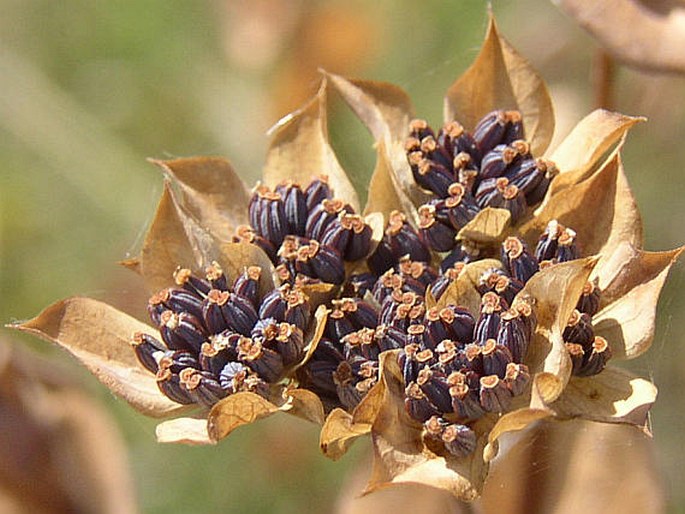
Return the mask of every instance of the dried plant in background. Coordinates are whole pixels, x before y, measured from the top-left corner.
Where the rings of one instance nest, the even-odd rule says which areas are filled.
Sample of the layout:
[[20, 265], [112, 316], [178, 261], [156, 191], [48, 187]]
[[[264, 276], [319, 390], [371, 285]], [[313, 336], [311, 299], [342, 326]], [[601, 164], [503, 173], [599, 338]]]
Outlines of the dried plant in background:
[[46, 358], [21, 350], [7, 339], [0, 346], [0, 418], [2, 426], [0, 448], [0, 505], [3, 512], [30, 513], [52, 513], [95, 512], [124, 514], [137, 512], [134, 490], [129, 471], [124, 444], [114, 422], [101, 407], [80, 390], [80, 385], [66, 376], [67, 370]]
[[[641, 119], [599, 110], [585, 117], [557, 149], [547, 152], [554, 128], [552, 104], [543, 81], [524, 58], [500, 37], [493, 19], [477, 61], [446, 91], [444, 127], [435, 133], [424, 120], [416, 120], [407, 94], [394, 85], [325, 74], [318, 93], [300, 109], [282, 119], [273, 129], [262, 181], [250, 192], [228, 162], [217, 157], [156, 161], [168, 180], [139, 257], [123, 263], [141, 275], [150, 290], [150, 326], [95, 300], [74, 297], [54, 304], [32, 320], [13, 326], [60, 344], [82, 361], [103, 383], [142, 412], [155, 416], [188, 415], [158, 425], [159, 440], [203, 444], [217, 442], [237, 427], [282, 410], [322, 424], [321, 447], [328, 456], [338, 459], [358, 436], [372, 435], [375, 461], [367, 492], [392, 484], [426, 483], [469, 501], [479, 496], [501, 436], [546, 418], [580, 418], [645, 427], [647, 413], [657, 394], [652, 383], [607, 364], [610, 358], [635, 358], [650, 348], [657, 299], [669, 269], [682, 249], [665, 252], [643, 251], [640, 216], [622, 170], [620, 152], [627, 130]], [[364, 208], [328, 142], [326, 98], [331, 88], [339, 92], [377, 140], [377, 162]]]
[[685, 56], [682, 50], [685, 46], [685, 4], [678, 0], [616, 0], [601, 2], [594, 2], [590, 0], [553, 0], [557, 5], [585, 29], [614, 57], [619, 61], [639, 69], [682, 73], [685, 72]]

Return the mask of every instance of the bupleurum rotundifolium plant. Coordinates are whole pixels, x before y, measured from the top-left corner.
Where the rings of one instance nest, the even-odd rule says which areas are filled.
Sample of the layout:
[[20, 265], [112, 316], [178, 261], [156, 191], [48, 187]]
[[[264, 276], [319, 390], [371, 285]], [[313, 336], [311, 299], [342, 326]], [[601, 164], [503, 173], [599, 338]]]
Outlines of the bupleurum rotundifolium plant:
[[[282, 410], [322, 425], [320, 448], [333, 459], [340, 457], [357, 437], [371, 433], [375, 458], [368, 491], [390, 483], [422, 483], [445, 489], [466, 500], [478, 497], [501, 435], [546, 418], [579, 418], [645, 427], [647, 414], [657, 395], [653, 384], [610, 365], [610, 359], [634, 358], [651, 346], [657, 298], [669, 270], [682, 249], [654, 253], [643, 250], [641, 220], [621, 166], [620, 151], [629, 128], [642, 119], [599, 110], [585, 117], [553, 152], [547, 150], [555, 124], [547, 88], [533, 69], [498, 33], [493, 19], [476, 62], [446, 91], [444, 125], [438, 128], [415, 116], [408, 96], [397, 86], [325, 74], [315, 98], [274, 126], [262, 180], [250, 191], [226, 160], [211, 157], [155, 161], [166, 175], [165, 189], [139, 256], [124, 263], [142, 276], [151, 293], [148, 308], [151, 326], [89, 298], [70, 298], [50, 306], [37, 317], [14, 327], [58, 343], [80, 359], [104, 384], [143, 413], [161, 417], [181, 416], [158, 425], [159, 441], [213, 444], [237, 427]], [[327, 141], [326, 95], [337, 90], [376, 139], [377, 161], [364, 208]]]

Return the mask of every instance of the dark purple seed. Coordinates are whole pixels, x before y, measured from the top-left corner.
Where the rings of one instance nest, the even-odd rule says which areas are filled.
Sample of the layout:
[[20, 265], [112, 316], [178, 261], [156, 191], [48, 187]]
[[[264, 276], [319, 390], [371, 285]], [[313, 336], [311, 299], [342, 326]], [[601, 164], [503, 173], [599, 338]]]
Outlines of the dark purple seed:
[[528, 331], [525, 321], [517, 310], [512, 308], [502, 313], [500, 317], [500, 326], [497, 335], [497, 344], [504, 346], [510, 351], [514, 362], [521, 362], [526, 356], [530, 340], [529, 339]]
[[[464, 421], [477, 419], [483, 415], [484, 411], [479, 401], [477, 390], [473, 389], [465, 382], [453, 383], [449, 390], [452, 401], [452, 410], [458, 419]], [[448, 383], [450, 382], [448, 376]]]
[[501, 254], [502, 260], [511, 276], [516, 279], [524, 283], [528, 281], [539, 269], [539, 265], [537, 259], [529, 252], [524, 242], [515, 237], [508, 237], [502, 244], [502, 250]]
[[409, 416], [422, 423], [426, 421], [432, 416], [441, 414], [440, 413], [437, 408], [431, 403], [416, 382], [411, 382], [405, 390], [405, 409]]
[[429, 400], [440, 412], [446, 413], [451, 411], [452, 407], [452, 401], [449, 392], [449, 385], [445, 379], [435, 374], [430, 368], [426, 366], [419, 371], [417, 377], [416, 382]]
[[174, 271], [173, 276], [174, 280], [178, 286], [184, 289], [199, 298], [204, 298], [211, 288], [211, 284], [205, 280], [193, 275], [190, 269], [179, 267]]
[[463, 458], [473, 453], [476, 447], [477, 438], [475, 432], [465, 425], [454, 424], [450, 424], [443, 430], [441, 437], [445, 447], [452, 455], [458, 458]]
[[596, 336], [592, 345], [592, 350], [585, 352], [582, 365], [575, 375], [585, 377], [595, 375], [601, 372], [605, 367], [608, 361], [611, 357], [611, 350], [606, 339], [600, 336]]
[[228, 362], [221, 371], [219, 375], [219, 381], [222, 388], [230, 394], [240, 391], [245, 380], [249, 372], [246, 366], [239, 362]]
[[339, 214], [344, 211], [351, 213], [351, 207], [339, 199], [326, 199], [316, 205], [310, 210], [306, 226], [305, 234], [308, 238], [320, 241], [328, 226], [337, 219]]
[[227, 278], [218, 262], [214, 261], [207, 267], [205, 271], [205, 275], [207, 280], [212, 286], [213, 289], [218, 289], [224, 291], [229, 290]]
[[195, 401], [191, 396], [185, 387], [180, 384], [180, 380], [178, 374], [173, 373], [168, 369], [161, 369], [157, 372], [156, 381], [158, 387], [162, 393], [176, 403], [187, 405], [195, 403]]
[[259, 283], [262, 271], [262, 269], [258, 266], [249, 266], [237, 277], [233, 284], [233, 292], [238, 295], [250, 301], [254, 308], [258, 308], [259, 304]]
[[518, 396], [524, 393], [525, 390], [530, 381], [530, 374], [527, 366], [523, 364], [512, 363], [507, 364], [506, 374], [505, 372], [504, 382], [514, 396]]
[[493, 339], [488, 339], [482, 349], [483, 363], [483, 369], [485, 374], [490, 375], [496, 375], [500, 378], [504, 379], [508, 364], [512, 362], [512, 355], [508, 348], [499, 344]]
[[164, 353], [158, 360], [159, 370], [167, 369], [177, 375], [183, 369], [188, 368], [201, 369], [201, 366], [197, 358], [195, 353], [183, 350], [177, 350], [171, 351], [171, 350]]
[[513, 395], [504, 382], [496, 375], [488, 375], [480, 378], [480, 403], [484, 410], [488, 412], [505, 412], [511, 404]]
[[486, 292], [481, 299], [481, 312], [474, 328], [474, 342], [483, 346], [488, 339], [496, 339], [500, 329], [500, 318], [503, 311], [502, 299], [496, 293]]
[[186, 368], [179, 373], [179, 379], [181, 386], [185, 388], [190, 396], [197, 403], [210, 407], [222, 398], [226, 396], [226, 392], [221, 388], [220, 384], [210, 373], [197, 370], [193, 368]]
[[591, 317], [589, 314], [579, 312], [578, 310], [574, 310], [571, 315], [562, 335], [565, 342], [578, 344], [582, 345], [585, 350], [590, 350], [592, 344], [595, 338]]
[[157, 372], [159, 368], [156, 356], [158, 356], [167, 350], [162, 343], [153, 337], [147, 334], [137, 332], [132, 336], [131, 345], [140, 363], [147, 369], [153, 373]]
[[596, 281], [592, 282], [587, 282], [584, 287], [581, 297], [579, 299], [576, 309], [581, 312], [593, 316], [599, 311], [600, 303], [600, 292]]
[[424, 204], [418, 208], [419, 222], [419, 230], [422, 239], [427, 246], [437, 251], [448, 251], [454, 248], [456, 232], [454, 228], [448, 225], [441, 223], [436, 217], [436, 210], [434, 205], [428, 204]]
[[325, 282], [338, 285], [343, 283], [345, 276], [344, 264], [341, 255], [336, 249], [323, 245], [318, 244], [316, 241], [311, 241], [309, 245], [308, 257], [316, 277]]
[[265, 347], [261, 343], [247, 339], [241, 346], [238, 358], [244, 364], [256, 373], [265, 381], [271, 383], [278, 381], [282, 375], [284, 367], [283, 358], [275, 351]]
[[287, 233], [300, 236], [304, 236], [308, 214], [307, 201], [305, 194], [299, 186], [291, 181], [287, 181], [280, 184], [276, 187], [276, 192], [280, 194], [283, 199], [286, 221]]
[[324, 200], [332, 198], [332, 192], [329, 186], [327, 177], [323, 176], [315, 179], [308, 185], [304, 192], [305, 196], [307, 210], [310, 212], [314, 209], [314, 207], [322, 203]]

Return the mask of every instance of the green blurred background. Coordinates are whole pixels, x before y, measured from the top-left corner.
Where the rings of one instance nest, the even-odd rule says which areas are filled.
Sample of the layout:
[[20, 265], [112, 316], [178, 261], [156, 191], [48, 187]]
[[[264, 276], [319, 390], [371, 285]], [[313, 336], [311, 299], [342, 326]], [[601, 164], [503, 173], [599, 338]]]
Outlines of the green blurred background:
[[[486, 27], [486, 4], [481, 1], [303, 1], [285, 0], [221, 1], [153, 0], [142, 2], [88, 0], [0, 0], [0, 296], [0, 320], [6, 322], [33, 316], [49, 303], [70, 295], [85, 295], [105, 300], [143, 318], [146, 298], [138, 280], [115, 262], [135, 254], [161, 189], [161, 175], [144, 159], [207, 154], [228, 156], [249, 184], [259, 176], [267, 141], [265, 130], [316, 90], [319, 66], [340, 74], [395, 82], [409, 92], [420, 115], [440, 124], [443, 91], [475, 58]], [[367, 462], [362, 458], [369, 448], [362, 442], [340, 463], [329, 462], [317, 451], [317, 428], [281, 415], [238, 431], [215, 448], [168, 447], [154, 442], [154, 422], [137, 414], [84, 374], [83, 382], [115, 415], [126, 439], [142, 512], [328, 512], [350, 473]], [[622, 68], [618, 71], [614, 110], [650, 118], [631, 132], [625, 151], [625, 169], [644, 217], [647, 249], [668, 249], [685, 242], [685, 189], [685, 81], [679, 76], [649, 75]], [[594, 107], [590, 72], [597, 45], [550, 3], [528, 1], [493, 3], [502, 33], [536, 66], [550, 86], [558, 117], [558, 138]], [[670, 492], [672, 512], [685, 509], [685, 469], [682, 465], [685, 418], [682, 393], [685, 383], [683, 265], [675, 267], [662, 295], [657, 334], [652, 350], [630, 368], [653, 379], [661, 391], [652, 419], [659, 462]], [[362, 191], [373, 167], [372, 140], [340, 101], [332, 98], [331, 138], [342, 162]], [[30, 338], [12, 337], [45, 353], [46, 347]], [[54, 359], [70, 360], [57, 351]]]

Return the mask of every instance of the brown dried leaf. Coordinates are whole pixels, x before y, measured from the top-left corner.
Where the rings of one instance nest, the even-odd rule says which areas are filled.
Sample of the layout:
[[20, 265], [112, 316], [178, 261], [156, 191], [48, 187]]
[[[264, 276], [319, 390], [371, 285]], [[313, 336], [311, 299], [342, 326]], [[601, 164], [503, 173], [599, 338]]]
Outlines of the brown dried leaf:
[[192, 445], [209, 445], [216, 444], [216, 441], [210, 439], [208, 432], [206, 419], [188, 418], [183, 417], [165, 421], [157, 425], [156, 430], [157, 443], [176, 443]]
[[509, 226], [511, 218], [511, 214], [509, 210], [489, 207], [480, 210], [474, 218], [461, 228], [456, 237], [460, 240], [469, 240], [479, 244], [487, 245], [496, 244], [504, 240], [506, 236], [506, 231]]
[[398, 182], [398, 178], [394, 172], [389, 160], [387, 144], [381, 140], [377, 143], [376, 152], [376, 165], [370, 180], [367, 202], [364, 211], [365, 214], [376, 212], [382, 213], [385, 219], [388, 219], [390, 214], [394, 210], [399, 210], [405, 213], [412, 219], [416, 219], [415, 207], [411, 200], [400, 186]]
[[465, 307], [474, 315], [480, 313], [481, 296], [477, 289], [480, 278], [485, 271], [493, 268], [502, 269], [502, 263], [496, 259], [483, 259], [467, 264], [463, 269], [458, 278], [450, 284], [438, 301], [433, 303], [436, 307], [441, 308], [449, 304], [457, 305]]
[[528, 60], [521, 56], [504, 37], [499, 37], [505, 62], [515, 97], [523, 117], [526, 138], [531, 144], [531, 151], [533, 155], [542, 155], [547, 149], [553, 137], [555, 126], [555, 118], [552, 100], [546, 85], [544, 81]]
[[685, 46], [685, 5], [679, 0], [608, 0], [601, 2], [595, 2], [591, 0], [554, 0], [560, 7], [590, 33], [617, 59], [627, 64], [641, 69], [685, 73], [685, 56], [682, 51]]
[[222, 243], [218, 246], [219, 250], [217, 260], [228, 277], [233, 280], [245, 270], [248, 266], [259, 266], [262, 271], [259, 282], [260, 294], [263, 296], [274, 288], [273, 273], [273, 265], [271, 261], [264, 251], [257, 246], [253, 244], [242, 242], [236, 243]]
[[279, 407], [257, 394], [249, 392], [238, 392], [221, 400], [212, 407], [207, 420], [207, 430], [211, 440], [216, 442], [226, 437], [234, 430], [239, 427], [269, 416], [279, 411]]
[[320, 447], [325, 455], [333, 460], [337, 460], [344, 455], [355, 440], [359, 437], [370, 433], [372, 425], [384, 401], [385, 385], [380, 381], [371, 388], [351, 414], [339, 408], [333, 409], [326, 419], [320, 435]]
[[483, 454], [483, 458], [486, 462], [490, 462], [498, 455], [498, 440], [503, 434], [522, 430], [537, 421], [554, 415], [554, 412], [549, 409], [544, 408], [540, 409], [528, 408], [522, 408], [507, 413], [499, 418], [490, 432], [487, 439], [488, 443], [485, 447]]
[[348, 450], [352, 443], [359, 437], [368, 434], [371, 430], [371, 424], [365, 423], [355, 423], [351, 414], [340, 408], [335, 408], [327, 416], [320, 434], [320, 447], [323, 453], [329, 458], [333, 460], [337, 460], [343, 456]]
[[404, 390], [402, 377], [397, 360], [398, 351], [389, 351], [381, 355], [381, 382], [384, 394], [384, 399], [373, 423], [372, 436], [374, 447], [374, 466], [366, 493], [391, 485], [404, 484], [423, 484], [447, 491], [461, 499], [470, 501], [477, 497], [481, 489], [488, 468], [481, 456], [487, 438], [485, 434], [491, 425], [491, 420], [487, 417], [474, 424], [474, 429], [479, 436], [476, 450], [468, 458], [460, 459], [435, 455], [424, 447], [421, 438], [421, 426], [407, 415], [404, 408]]
[[199, 222], [202, 227], [223, 239], [228, 240], [238, 225], [248, 224], [247, 207], [252, 194], [227, 160], [219, 157], [192, 157], [170, 160], [150, 160], [160, 166], [164, 172], [178, 184], [181, 195], [182, 204]]
[[522, 112], [527, 139], [531, 142], [533, 152], [537, 154], [543, 153], [550, 141], [554, 130], [554, 120], [551, 99], [543, 81], [527, 60], [522, 57], [499, 35], [494, 18], [491, 16], [485, 40], [479, 54], [474, 62], [459, 79], [452, 84], [448, 90], [445, 98], [444, 113], [446, 121], [457, 120], [471, 131], [484, 115], [496, 109], [517, 109]]
[[270, 186], [274, 186], [284, 180], [292, 180], [306, 186], [315, 176], [327, 175], [335, 196], [346, 201], [358, 212], [360, 211], [358, 196], [345, 172], [340, 165], [328, 141], [326, 104], [327, 80], [324, 78], [316, 95], [300, 109], [282, 118], [270, 131], [272, 137], [263, 172], [264, 182]]
[[184, 406], [171, 401], [159, 391], [153, 375], [141, 366], [129, 344], [131, 336], [136, 332], [155, 334], [155, 330], [106, 304], [89, 298], [75, 297], [57, 302], [44, 310], [36, 317], [26, 322], [9, 326], [15, 329], [32, 334], [61, 346], [77, 358], [106, 386], [115, 394], [130, 403], [134, 408], [147, 415], [158, 417], [167, 416], [185, 410]]
[[600, 272], [612, 272], [611, 276], [606, 273], [599, 276], [602, 302], [600, 311], [593, 317], [593, 325], [596, 334], [605, 338], [610, 344], [613, 357], [632, 359], [642, 354], [651, 346], [655, 329], [656, 307], [661, 289], [672, 266], [685, 249], [685, 247], [663, 252], [648, 252], [635, 249], [629, 243], [619, 245]]
[[400, 141], [404, 139], [408, 130], [408, 125], [413, 116], [413, 107], [409, 96], [399, 87], [391, 83], [363, 80], [347, 79], [338, 75], [326, 73], [327, 77], [355, 113], [368, 128], [376, 141], [386, 141]]
[[[399, 197], [399, 202], [394, 204], [395, 209], [400, 209], [416, 221], [415, 205], [419, 205], [428, 200], [428, 195], [417, 186], [407, 161], [403, 143], [409, 131], [409, 122], [414, 115], [410, 99], [402, 89], [390, 83], [348, 79], [335, 75], [327, 74], [332, 84], [368, 129], [376, 140], [378, 154], [375, 174], [381, 174], [379, 178], [373, 179], [378, 183], [373, 188], [377, 190], [392, 186]], [[383, 195], [369, 194], [369, 201], [379, 201], [382, 205], [394, 205], [384, 198], [388, 192]], [[366, 212], [377, 210], [387, 215], [386, 209], [382, 207], [367, 208]], [[379, 168], [386, 168], [391, 174], [387, 177], [383, 177]]]
[[286, 401], [281, 410], [305, 420], [319, 425], [323, 425], [325, 417], [324, 408], [318, 396], [313, 392], [303, 389], [292, 388], [285, 391], [284, 394]]
[[550, 155], [550, 159], [555, 163], [560, 173], [551, 184], [548, 196], [552, 196], [565, 188], [583, 181], [592, 174], [601, 157], [622, 141], [629, 129], [639, 122], [646, 121], [644, 117], [632, 117], [598, 108], [581, 120]]
[[649, 381], [634, 376], [628, 372], [615, 367], [607, 367], [599, 374], [589, 377], [572, 377], [559, 399], [550, 406], [560, 418], [569, 418], [580, 417], [591, 420], [614, 423], [627, 423], [644, 426], [647, 420], [647, 415], [657, 396], [657, 388]]
[[521, 226], [520, 230], [526, 240], [531, 243], [535, 241], [550, 220], [554, 219], [577, 232], [577, 241], [584, 254], [599, 254], [604, 258], [612, 252], [615, 246], [623, 242], [628, 242], [639, 248], [642, 243], [642, 224], [637, 206], [624, 174], [620, 156], [617, 151], [590, 178], [572, 186], [553, 196], [536, 212], [536, 217]]
[[314, 324], [310, 323], [310, 327], [305, 335], [305, 355], [303, 359], [294, 369], [296, 369], [308, 362], [314, 353], [324, 333], [328, 315], [330, 311], [325, 305], [319, 305], [314, 314]]
[[187, 267], [195, 271], [199, 271], [218, 257], [218, 253], [215, 240], [210, 234], [200, 227], [194, 219], [182, 210], [175, 198], [168, 183], [165, 183], [164, 191], [159, 203], [153, 220], [146, 235], [140, 255], [138, 268], [149, 290], [156, 291], [173, 284], [173, 272], [179, 266]]
[[[545, 381], [558, 381], [558, 387], [549, 389], [543, 397], [544, 403], [555, 400], [570, 377], [571, 362], [564, 344], [562, 333], [589, 277], [597, 261], [593, 256], [550, 266], [535, 274], [527, 283], [518, 296], [532, 300], [537, 321], [536, 331], [532, 339], [525, 361], [532, 374], [544, 372]], [[540, 400], [533, 395], [532, 407], [542, 407], [536, 402]]]

